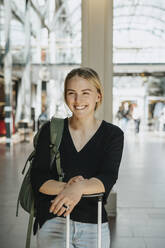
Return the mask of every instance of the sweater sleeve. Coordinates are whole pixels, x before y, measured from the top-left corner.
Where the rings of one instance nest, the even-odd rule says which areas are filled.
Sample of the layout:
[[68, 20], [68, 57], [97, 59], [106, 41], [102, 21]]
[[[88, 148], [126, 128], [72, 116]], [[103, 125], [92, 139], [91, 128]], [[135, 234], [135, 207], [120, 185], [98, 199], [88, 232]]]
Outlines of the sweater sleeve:
[[40, 136], [39, 134], [36, 150], [36, 154], [33, 163], [31, 171], [31, 181], [32, 187], [35, 193], [37, 193], [39, 192], [39, 188], [43, 185], [42, 184], [51, 179], [53, 179], [53, 176], [51, 172], [50, 171], [50, 147], [49, 149], [50, 141], [50, 123], [47, 123], [43, 128], [41, 131]]
[[105, 188], [105, 193], [104, 198], [106, 202], [106, 200], [114, 184], [115, 184], [118, 177], [119, 168], [121, 160], [123, 149], [124, 138], [123, 131], [119, 128], [115, 126], [115, 130], [112, 135], [106, 136], [104, 150], [100, 164], [100, 168], [98, 173], [95, 177], [99, 179], [103, 184]]

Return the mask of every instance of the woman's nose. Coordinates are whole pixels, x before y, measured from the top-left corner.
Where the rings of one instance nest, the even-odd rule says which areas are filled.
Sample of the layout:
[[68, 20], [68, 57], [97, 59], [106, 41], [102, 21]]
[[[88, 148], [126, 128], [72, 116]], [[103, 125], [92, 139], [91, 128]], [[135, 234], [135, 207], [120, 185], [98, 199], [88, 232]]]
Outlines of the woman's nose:
[[75, 102], [78, 103], [81, 101], [81, 96], [77, 94], [75, 96]]

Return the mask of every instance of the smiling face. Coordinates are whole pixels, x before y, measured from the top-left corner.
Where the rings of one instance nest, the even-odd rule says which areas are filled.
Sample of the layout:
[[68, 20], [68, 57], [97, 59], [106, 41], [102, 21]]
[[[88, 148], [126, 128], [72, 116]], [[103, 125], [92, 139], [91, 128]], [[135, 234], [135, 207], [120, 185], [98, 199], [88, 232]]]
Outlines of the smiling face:
[[83, 78], [76, 75], [70, 79], [69, 80], [66, 85], [66, 89], [65, 96], [66, 102], [68, 106], [73, 114], [74, 115], [78, 117], [84, 117], [89, 115], [93, 115], [95, 111], [96, 105], [99, 101], [100, 103], [101, 96], [100, 94], [94, 85], [88, 80]]

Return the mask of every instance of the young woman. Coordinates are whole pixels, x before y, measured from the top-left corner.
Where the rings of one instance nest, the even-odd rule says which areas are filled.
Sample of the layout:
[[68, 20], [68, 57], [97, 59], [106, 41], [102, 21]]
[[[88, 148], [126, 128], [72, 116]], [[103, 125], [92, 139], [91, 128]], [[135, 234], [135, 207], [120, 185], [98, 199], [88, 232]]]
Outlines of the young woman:
[[120, 128], [103, 120], [99, 120], [95, 118], [95, 111], [101, 103], [103, 98], [102, 88], [98, 74], [93, 69], [87, 68], [78, 68], [71, 71], [65, 79], [64, 92], [65, 101], [72, 113], [71, 118], [64, 119], [64, 128], [62, 140], [60, 146], [61, 165], [65, 175], [63, 182], [59, 182], [55, 163], [51, 172], [49, 169], [50, 163], [50, 153], [49, 149], [50, 139], [50, 123], [46, 124], [39, 138], [37, 149], [36, 161], [31, 172], [31, 178], [32, 186], [36, 195], [37, 203], [37, 215], [34, 227], [35, 232], [37, 228], [37, 224], [39, 224], [39, 228], [37, 232], [37, 248], [52, 248], [56, 247], [61, 248], [65, 248], [65, 232], [66, 228], [65, 223], [65, 217], [70, 213], [71, 222], [70, 231], [70, 248], [97, 248], [97, 199], [93, 198], [82, 198], [82, 194], [90, 194], [104, 192], [102, 222], [102, 248], [110, 248], [110, 234], [107, 216], [104, 206], [107, 198], [118, 177], [118, 172], [122, 154], [123, 146], [123, 133]]

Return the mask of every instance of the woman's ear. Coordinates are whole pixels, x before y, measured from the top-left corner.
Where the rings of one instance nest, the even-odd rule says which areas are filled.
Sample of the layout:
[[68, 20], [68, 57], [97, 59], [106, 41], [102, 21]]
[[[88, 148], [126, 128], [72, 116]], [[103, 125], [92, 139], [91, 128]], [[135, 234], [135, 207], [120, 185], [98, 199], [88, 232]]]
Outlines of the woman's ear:
[[101, 102], [101, 95], [102, 94], [98, 93], [96, 101], [96, 103]]

